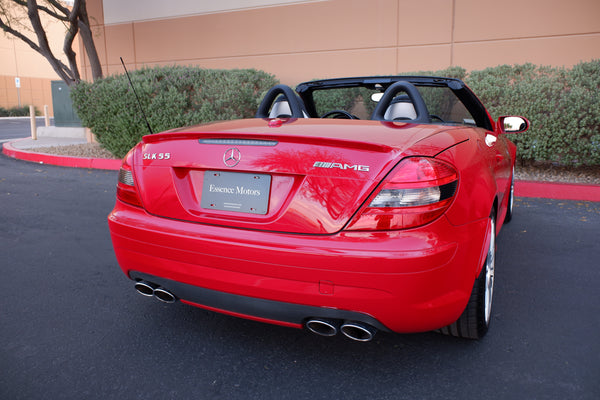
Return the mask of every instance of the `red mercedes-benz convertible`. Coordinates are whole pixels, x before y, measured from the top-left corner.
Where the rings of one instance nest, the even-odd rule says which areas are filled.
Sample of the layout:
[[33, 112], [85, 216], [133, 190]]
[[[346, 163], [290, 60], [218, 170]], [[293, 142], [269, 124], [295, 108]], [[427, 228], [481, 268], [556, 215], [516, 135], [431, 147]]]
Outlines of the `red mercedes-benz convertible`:
[[526, 131], [530, 124], [524, 117], [501, 117], [495, 122], [472, 91], [461, 80], [435, 77], [390, 76], [332, 79], [302, 83], [294, 91], [285, 85], [274, 86], [264, 97], [255, 118], [199, 125], [147, 136], [125, 156], [118, 180], [116, 204], [108, 219], [117, 261], [140, 293], [167, 302], [180, 302], [227, 314], [307, 330], [329, 337], [340, 333], [354, 340], [369, 341], [377, 330], [405, 333], [435, 330], [464, 338], [481, 338], [490, 324], [494, 280], [496, 237], [503, 223], [511, 219], [513, 199], [513, 172], [516, 148], [506, 135]]

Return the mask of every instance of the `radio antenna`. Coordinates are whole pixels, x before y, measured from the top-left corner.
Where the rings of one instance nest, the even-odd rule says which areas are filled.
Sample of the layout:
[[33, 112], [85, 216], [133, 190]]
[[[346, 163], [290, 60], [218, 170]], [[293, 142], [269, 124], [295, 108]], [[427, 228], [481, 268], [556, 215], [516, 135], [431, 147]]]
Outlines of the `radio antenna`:
[[137, 101], [138, 105], [143, 117], [149, 132], [152, 134], [154, 133], [151, 128], [138, 96], [134, 86], [130, 78], [128, 71], [122, 58], [123, 57], [119, 57], [124, 69], [130, 85], [133, 91]]

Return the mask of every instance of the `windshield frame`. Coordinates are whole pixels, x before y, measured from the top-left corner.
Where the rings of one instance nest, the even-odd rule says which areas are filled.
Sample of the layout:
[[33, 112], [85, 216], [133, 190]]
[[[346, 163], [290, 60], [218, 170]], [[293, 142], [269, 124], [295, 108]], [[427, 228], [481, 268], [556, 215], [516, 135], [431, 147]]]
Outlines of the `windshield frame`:
[[397, 82], [402, 81], [406, 81], [417, 87], [448, 87], [474, 118], [476, 126], [492, 131], [493, 129], [493, 123], [487, 111], [481, 102], [473, 92], [472, 92], [461, 79], [429, 76], [383, 76], [379, 77], [361, 77], [339, 78], [311, 81], [302, 83], [296, 86], [296, 91], [304, 102], [308, 115], [312, 118], [319, 118], [316, 108], [313, 95], [315, 91], [345, 88], [363, 87], [372, 90], [376, 90], [383, 93], [388, 87]]

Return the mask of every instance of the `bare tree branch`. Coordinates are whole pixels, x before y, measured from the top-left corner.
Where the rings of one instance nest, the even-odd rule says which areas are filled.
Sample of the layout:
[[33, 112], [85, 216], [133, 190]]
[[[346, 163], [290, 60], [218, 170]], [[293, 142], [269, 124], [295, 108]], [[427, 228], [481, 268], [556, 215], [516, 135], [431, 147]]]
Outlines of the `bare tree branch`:
[[39, 53], [41, 50], [39, 46], [25, 35], [19, 32], [14, 29], [9, 25], [3, 21], [1, 17], [0, 18], [0, 27], [3, 31], [12, 35], [20, 39], [30, 46], [32, 49]]
[[[54, 0], [46, 0], [47, 2], [62, 13], [62, 14], [67, 15], [69, 14], [69, 9], [62, 4], [61, 2]], [[78, 6], [76, 5], [78, 4], [74, 4], [74, 7]], [[78, 3], [78, 1], [75, 1], [75, 3]]]
[[[79, 34], [89, 60], [92, 71], [92, 76], [94, 80], [102, 77], [102, 70], [99, 57], [95, 46], [87, 12], [87, 5], [86, 0], [75, 0], [72, 9], [67, 8], [59, 0], [45, 0], [48, 6], [40, 5], [37, 0], [0, 0], [0, 29], [24, 42], [41, 55], [45, 57], [59, 77], [69, 85], [78, 82], [81, 78], [77, 62], [77, 55], [73, 48], [75, 39]], [[41, 21], [40, 12], [57, 20], [65, 23], [67, 29], [63, 43], [63, 51], [68, 61], [69, 67], [54, 55], [50, 46], [47, 35]], [[14, 8], [25, 8], [31, 28], [22, 22], [26, 19], [17, 17], [10, 10], [11, 6], [5, 7], [7, 3], [12, 3]], [[34, 32], [37, 41], [23, 33], [23, 30]]]
[[[37, 5], [37, 8], [41, 11], [43, 11], [52, 17], [66, 22], [68, 21], [68, 16], [69, 10], [61, 6], [57, 6], [56, 2], [52, 0], [45, 0], [47, 1], [62, 12], [62, 14], [59, 14], [52, 10], [44, 6]], [[27, 7], [27, 0], [10, 0], [17, 4], [22, 6]]]

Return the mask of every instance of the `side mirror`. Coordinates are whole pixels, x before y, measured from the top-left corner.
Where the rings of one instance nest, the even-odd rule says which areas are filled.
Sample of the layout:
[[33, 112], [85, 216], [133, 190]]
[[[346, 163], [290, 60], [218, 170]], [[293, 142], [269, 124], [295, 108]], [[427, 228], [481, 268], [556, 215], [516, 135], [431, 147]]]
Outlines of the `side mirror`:
[[530, 122], [526, 118], [519, 116], [503, 116], [498, 119], [497, 125], [497, 129], [499, 133], [507, 134], [512, 133], [520, 133], [524, 132], [528, 130], [530, 126]]

